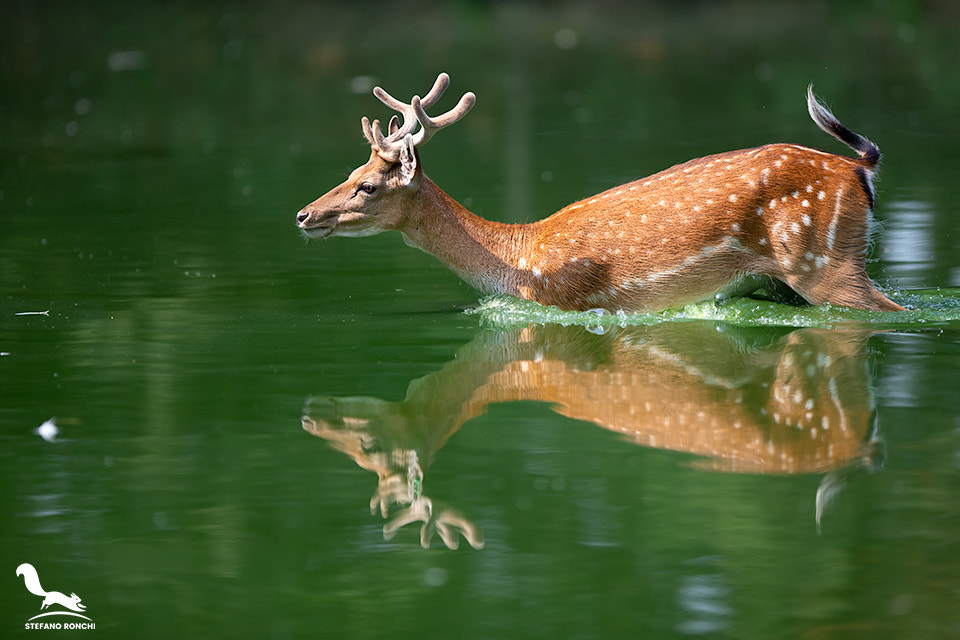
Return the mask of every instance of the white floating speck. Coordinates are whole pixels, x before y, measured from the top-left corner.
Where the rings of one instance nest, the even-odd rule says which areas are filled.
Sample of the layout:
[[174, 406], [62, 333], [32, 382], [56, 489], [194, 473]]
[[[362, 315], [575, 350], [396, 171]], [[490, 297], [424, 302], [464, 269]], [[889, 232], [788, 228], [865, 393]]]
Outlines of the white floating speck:
[[59, 430], [53, 417], [47, 420], [36, 429], [36, 433], [41, 437], [48, 442], [53, 442], [57, 441], [57, 437]]

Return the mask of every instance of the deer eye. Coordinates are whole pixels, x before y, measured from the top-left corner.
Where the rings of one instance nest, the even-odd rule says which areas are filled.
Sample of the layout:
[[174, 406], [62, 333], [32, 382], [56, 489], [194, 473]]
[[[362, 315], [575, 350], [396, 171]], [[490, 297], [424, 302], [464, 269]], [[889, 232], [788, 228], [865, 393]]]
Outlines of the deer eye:
[[372, 194], [376, 192], [377, 188], [376, 186], [370, 183], [365, 182], [360, 184], [358, 190], [363, 192], [367, 194]]

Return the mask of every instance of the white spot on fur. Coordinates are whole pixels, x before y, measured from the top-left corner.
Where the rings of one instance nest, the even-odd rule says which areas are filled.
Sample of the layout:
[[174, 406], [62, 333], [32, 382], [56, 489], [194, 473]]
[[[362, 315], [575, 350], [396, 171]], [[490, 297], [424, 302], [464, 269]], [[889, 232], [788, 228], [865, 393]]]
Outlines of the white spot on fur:
[[737, 201], [737, 195], [735, 194], [730, 194], [730, 196], [728, 198], [729, 201], [732, 202], [732, 203]]
[[834, 213], [828, 228], [827, 241], [827, 245], [828, 249], [832, 250], [835, 242], [837, 225], [839, 221], [839, 217], [841, 212], [843, 189], [842, 185], [837, 191]]
[[811, 224], [811, 219], [809, 215], [805, 213], [801, 216], [801, 220], [804, 225], [809, 227]]
[[809, 207], [810, 205], [809, 201], [805, 199], [801, 201], [801, 206], [805, 207]]
[[674, 276], [687, 270], [692, 266], [720, 252], [732, 250], [750, 252], [737, 239], [731, 236], [724, 236], [719, 244], [703, 247], [698, 253], [689, 256], [674, 266], [665, 270], [651, 274], [647, 278], [636, 281], [637, 285], [642, 286], [646, 283], [659, 281]]

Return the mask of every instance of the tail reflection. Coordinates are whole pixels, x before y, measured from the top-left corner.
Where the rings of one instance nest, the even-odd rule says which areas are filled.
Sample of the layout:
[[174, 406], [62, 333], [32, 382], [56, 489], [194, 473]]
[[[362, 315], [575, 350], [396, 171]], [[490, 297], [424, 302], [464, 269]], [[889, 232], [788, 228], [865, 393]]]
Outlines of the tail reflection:
[[579, 327], [531, 326], [509, 332], [482, 332], [439, 371], [411, 382], [405, 399], [396, 403], [368, 397], [311, 399], [304, 410], [303, 427], [353, 458], [359, 466], [378, 473], [379, 485], [371, 501], [371, 510], [387, 517], [391, 504], [405, 509], [383, 528], [386, 538], [408, 522], [422, 521], [421, 542], [425, 548], [436, 531], [448, 547], [456, 547], [461, 533], [475, 549], [484, 545], [478, 527], [455, 511], [422, 495], [423, 477], [434, 455], [465, 422], [485, 412], [490, 403], [523, 400], [547, 401], [558, 414], [600, 425], [640, 445], [689, 453], [705, 458], [697, 465], [717, 471], [768, 474], [827, 472], [816, 499], [816, 523], [844, 483], [843, 475], [851, 469], [873, 469], [882, 464], [883, 449], [875, 431], [874, 406], [867, 366], [867, 340], [872, 332], [864, 330], [742, 328], [690, 322], [618, 329], [600, 336]]

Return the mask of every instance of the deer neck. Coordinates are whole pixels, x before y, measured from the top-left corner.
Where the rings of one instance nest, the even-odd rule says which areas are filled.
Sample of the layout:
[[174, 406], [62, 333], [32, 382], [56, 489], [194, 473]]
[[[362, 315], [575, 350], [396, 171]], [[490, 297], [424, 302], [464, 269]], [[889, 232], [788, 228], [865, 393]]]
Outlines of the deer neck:
[[436, 257], [471, 286], [486, 294], [503, 293], [520, 296], [520, 287], [525, 286], [524, 261], [529, 236], [528, 225], [519, 224], [513, 225], [489, 221], [473, 214], [444, 192], [424, 175], [418, 190], [414, 195], [411, 212], [401, 230], [408, 245], [416, 247]]

